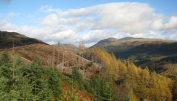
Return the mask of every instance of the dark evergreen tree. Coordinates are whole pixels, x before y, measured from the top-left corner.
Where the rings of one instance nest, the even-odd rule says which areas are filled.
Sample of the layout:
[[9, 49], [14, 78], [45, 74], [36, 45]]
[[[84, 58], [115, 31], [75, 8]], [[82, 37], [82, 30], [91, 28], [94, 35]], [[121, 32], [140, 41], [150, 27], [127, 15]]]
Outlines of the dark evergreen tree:
[[91, 89], [90, 92], [91, 90], [90, 94], [91, 93], [97, 98], [94, 100], [99, 101], [116, 101], [118, 100], [118, 96], [117, 98], [116, 94], [114, 90], [114, 87], [113, 82], [110, 81], [107, 77], [103, 76], [101, 77], [93, 77], [90, 81], [90, 85]]
[[11, 66], [12, 62], [11, 58], [8, 52], [6, 50], [2, 55], [2, 56], [0, 60], [0, 66], [4, 65], [7, 66]]
[[62, 82], [61, 75], [57, 69], [55, 67], [50, 73], [48, 82], [49, 84], [49, 88], [50, 88], [55, 99], [57, 99], [58, 98], [61, 93], [62, 95]]
[[46, 68], [43, 67], [41, 62], [38, 59], [34, 61], [30, 64], [24, 64], [24, 63], [21, 58], [18, 58], [16, 61], [12, 62], [12, 61], [9, 54], [6, 52], [4, 52], [0, 60], [0, 101], [50, 101], [53, 99], [56, 101], [57, 101], [57, 96], [59, 99], [59, 96], [62, 92], [62, 86], [61, 75], [57, 70], [56, 68], [53, 70]]
[[24, 101], [32, 99], [29, 97], [33, 95], [31, 93], [30, 95], [31, 87], [28, 83], [28, 81], [27, 79], [23, 77], [23, 70], [21, 69], [25, 68], [24, 62], [22, 60], [18, 58], [14, 66], [14, 68], [12, 68], [12, 64], [11, 59], [8, 53], [7, 52], [3, 53], [1, 60], [0, 72], [1, 76], [1, 80], [0, 85], [2, 85], [0, 89], [1, 89], [1, 94], [4, 94], [0, 100], [7, 101]]
[[173, 96], [173, 101], [177, 101], [177, 78], [176, 78], [173, 84], [172, 92]]
[[38, 60], [33, 61], [31, 65], [27, 68], [26, 68], [24, 72], [24, 76], [28, 78], [29, 82], [29, 84], [31, 84], [33, 86], [32, 91], [33, 96], [33, 100], [38, 101], [42, 101], [40, 100], [46, 101], [50, 101], [48, 100], [52, 98], [52, 92], [50, 88], [49, 90], [48, 80], [47, 82], [48, 78], [47, 77], [49, 76], [47, 72], [46, 74], [46, 69], [42, 67], [42, 62], [41, 64], [40, 60], [36, 59]]
[[0, 85], [1, 87], [0, 88], [2, 97], [0, 99], [3, 100], [7, 99], [7, 101], [10, 97], [13, 98], [10, 96], [14, 95], [12, 91], [12, 85], [14, 81], [12, 78], [12, 71], [11, 69], [12, 65], [12, 61], [8, 52], [6, 50], [2, 55], [1, 59], [0, 60], [0, 75], [1, 73], [0, 78], [1, 79], [0, 82], [1, 84]]
[[8, 52], [6, 50], [2, 55], [1, 59], [0, 60], [0, 67], [2, 75], [3, 76], [7, 77], [8, 78], [12, 78], [12, 70], [11, 72], [12, 65], [12, 61], [10, 56]]
[[32, 91], [32, 86], [33, 85], [29, 84], [29, 80], [28, 79], [24, 74], [25, 69], [29, 68], [28, 67], [27, 63], [26, 65], [25, 65], [23, 60], [21, 58], [17, 58], [17, 60], [15, 62], [15, 80], [14, 87], [16, 91], [19, 91], [19, 94], [20, 96], [18, 100], [21, 101], [27, 101], [31, 99], [32, 99], [33, 96]]
[[82, 89], [84, 88], [84, 84], [83, 86], [84, 82], [83, 77], [81, 73], [79, 71], [77, 67], [74, 67], [72, 71], [72, 79], [74, 83], [74, 85], [80, 87], [78, 88]]

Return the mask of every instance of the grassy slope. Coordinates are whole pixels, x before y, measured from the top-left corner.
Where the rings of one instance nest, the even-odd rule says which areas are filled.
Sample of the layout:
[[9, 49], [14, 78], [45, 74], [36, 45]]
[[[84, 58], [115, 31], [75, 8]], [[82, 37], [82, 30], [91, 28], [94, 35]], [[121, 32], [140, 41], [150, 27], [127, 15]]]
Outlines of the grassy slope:
[[[110, 39], [106, 39], [99, 42], [95, 45], [94, 46], [103, 48], [110, 52], [113, 52], [116, 56], [117, 58], [124, 59], [134, 62], [135, 64], [144, 68], [147, 66], [152, 70], [154, 70], [159, 73], [161, 73], [167, 75], [171, 74], [169, 73], [175, 74], [174, 69], [174, 65], [176, 65], [177, 61], [177, 42], [169, 40], [155, 39], [151, 39], [133, 38], [127, 38], [119, 40], [115, 39], [113, 40], [115, 41], [110, 41]], [[171, 67], [168, 66], [170, 65]]]

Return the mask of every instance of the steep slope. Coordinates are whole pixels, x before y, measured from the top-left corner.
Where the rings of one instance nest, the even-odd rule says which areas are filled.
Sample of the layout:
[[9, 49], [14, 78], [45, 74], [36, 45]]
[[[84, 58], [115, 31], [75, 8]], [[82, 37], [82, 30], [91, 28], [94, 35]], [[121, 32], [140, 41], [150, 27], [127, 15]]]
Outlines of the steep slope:
[[[70, 78], [72, 71], [73, 67], [77, 67], [79, 68], [79, 72], [82, 74], [83, 78], [87, 80], [91, 78], [93, 76], [99, 75], [100, 69], [100, 67], [94, 63], [79, 56], [67, 50], [67, 48], [49, 45], [43, 42], [36, 39], [30, 38], [20, 34], [14, 32], [10, 32], [0, 31], [0, 59], [2, 55], [3, 52], [7, 50], [13, 60], [15, 60], [19, 57], [20, 57], [25, 61], [25, 65], [27, 63], [32, 63], [33, 60], [38, 59], [42, 62], [44, 68], [51, 68], [56, 67], [63, 75], [63, 76], [67, 77], [68, 80], [65, 80], [66, 78], [63, 80], [63, 87], [64, 91], [62, 95], [61, 96], [62, 98], [66, 98], [71, 97], [71, 94], [68, 94], [73, 90], [79, 101], [91, 101], [92, 98], [93, 100], [93, 95], [87, 91], [85, 90], [80, 90], [79, 88], [75, 87], [74, 88], [72, 87], [73, 85], [70, 80]], [[65, 45], [64, 46], [68, 47], [73, 47], [75, 46], [69, 45]], [[14, 43], [14, 48], [13, 45], [13, 41]]]
[[38, 43], [45, 44], [47, 44], [37, 39], [33, 38], [25, 37], [27, 36], [14, 32], [0, 31], [0, 48], [2, 49], [6, 48], [10, 48], [13, 47], [12, 43], [14, 42], [14, 46], [21, 46], [26, 45]]
[[[177, 63], [177, 41], [158, 39], [139, 38], [126, 37], [128, 38], [118, 39], [114, 39], [114, 41], [110, 41], [110, 39], [108, 39], [102, 40], [93, 46], [91, 47], [100, 47], [105, 49], [109, 52], [111, 53], [113, 52], [117, 58], [119, 58], [123, 60], [126, 59], [126, 60], [134, 62], [135, 64], [144, 68], [147, 66], [148, 66], [150, 70], [154, 70], [159, 73], [161, 73], [166, 71], [170, 68], [165, 66], [167, 64], [173, 64]], [[167, 74], [169, 74], [168, 72]]]
[[[62, 47], [60, 47], [49, 45], [37, 39], [27, 37], [21, 34], [14, 32], [12, 32], [0, 31], [0, 54], [5, 50], [3, 49], [8, 48], [9, 51], [15, 50], [14, 51], [15, 54], [19, 54], [26, 62], [30, 62], [35, 59], [38, 58], [40, 59], [45, 66], [49, 66], [53, 67], [55, 66], [59, 69], [65, 74], [67, 75], [71, 74], [72, 68], [76, 66], [80, 68], [81, 73], [83, 74], [85, 78], [88, 78], [95, 74], [98, 68], [99, 67], [95, 65], [97, 64], [92, 64], [92, 62], [81, 57], [67, 50], [72, 50], [71, 48], [76, 48], [72, 45], [62, 45]], [[13, 46], [13, 41], [14, 43], [14, 48], [12, 48]], [[86, 70], [88, 74], [85, 74]], [[69, 49], [68, 48], [69, 46]]]
[[[37, 58], [41, 60], [43, 64], [47, 67], [49, 66], [52, 67], [56, 66], [63, 74], [70, 75], [73, 67], [75, 67], [75, 66], [80, 68], [80, 72], [83, 74], [84, 78], [88, 79], [92, 76], [97, 74], [99, 72], [99, 68], [96, 64], [92, 64], [92, 62], [81, 57], [63, 48], [49, 45], [41, 44], [31, 44], [29, 45], [14, 47], [14, 49], [10, 48], [11, 49], [7, 49], [12, 52], [14, 50], [15, 53], [20, 55], [25, 61], [30, 62], [35, 59]], [[1, 52], [4, 50], [0, 50]]]

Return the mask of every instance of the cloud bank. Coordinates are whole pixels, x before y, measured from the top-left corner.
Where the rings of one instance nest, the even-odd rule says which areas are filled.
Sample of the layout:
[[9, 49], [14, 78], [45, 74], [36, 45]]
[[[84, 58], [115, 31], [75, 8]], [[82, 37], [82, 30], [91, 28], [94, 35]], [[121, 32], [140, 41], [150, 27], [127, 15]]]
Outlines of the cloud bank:
[[[25, 25], [21, 26], [17, 24], [12, 23], [4, 19], [0, 20], [0, 30], [15, 31], [26, 35], [30, 37], [38, 38], [50, 44], [55, 43], [59, 41], [65, 43], [72, 43], [76, 44], [81, 41], [83, 41], [87, 44], [93, 44], [97, 42], [102, 39], [110, 37], [120, 38], [128, 36], [139, 37], [157, 38], [172, 39], [177, 39], [177, 16], [167, 16], [163, 14], [156, 14], [154, 9], [147, 4], [143, 3], [131, 2], [120, 2], [116, 3], [111, 3], [98, 5], [84, 8], [63, 10], [59, 8], [53, 8], [50, 6], [41, 6], [38, 12], [47, 14], [47, 16], [42, 17], [38, 25], [34, 26]], [[13, 12], [9, 12], [9, 16], [13, 17], [18, 15]]]

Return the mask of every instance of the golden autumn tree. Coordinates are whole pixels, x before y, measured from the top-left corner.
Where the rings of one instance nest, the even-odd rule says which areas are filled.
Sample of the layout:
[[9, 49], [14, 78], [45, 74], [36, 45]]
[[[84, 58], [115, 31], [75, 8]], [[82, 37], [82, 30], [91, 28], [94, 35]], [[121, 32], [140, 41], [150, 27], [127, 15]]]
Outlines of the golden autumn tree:
[[118, 74], [119, 70], [119, 66], [116, 57], [115, 58], [114, 54], [110, 54], [105, 51], [105, 50], [98, 48], [93, 48], [92, 50], [92, 54], [94, 58], [94, 60], [93, 58], [94, 62], [100, 64], [104, 67], [106, 67], [107, 71], [109, 77], [114, 80], [118, 78], [119, 76], [119, 72]]
[[[153, 101], [171, 101], [172, 99], [172, 94], [171, 90], [172, 86], [172, 80], [166, 77], [161, 75], [154, 72], [150, 72], [147, 68], [143, 69], [141, 67], [137, 67], [137, 66], [130, 62], [126, 61], [123, 62], [115, 57], [114, 54], [110, 54], [104, 50], [99, 48], [93, 48], [92, 50], [92, 54], [94, 62], [98, 64], [107, 70], [107, 74], [111, 80], [116, 82], [118, 88], [119, 88], [118, 92], [120, 92], [119, 94], [123, 94], [124, 94], [124, 98], [127, 94], [128, 95], [129, 99], [133, 101], [146, 101], [144, 100]], [[120, 90], [125, 90], [126, 88], [127, 92], [126, 91], [122, 91]], [[123, 88], [120, 87], [125, 87]], [[121, 92], [125, 92], [123, 93], [122, 93]]]

